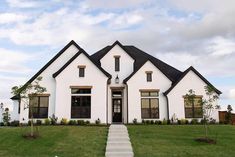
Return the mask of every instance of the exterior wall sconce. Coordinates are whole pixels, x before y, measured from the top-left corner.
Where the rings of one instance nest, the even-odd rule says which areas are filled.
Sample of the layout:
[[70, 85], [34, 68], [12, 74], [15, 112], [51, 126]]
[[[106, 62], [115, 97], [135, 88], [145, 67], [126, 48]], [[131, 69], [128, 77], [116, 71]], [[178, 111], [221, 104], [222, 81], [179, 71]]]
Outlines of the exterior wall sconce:
[[119, 79], [118, 74], [115, 79], [115, 83], [118, 84], [119, 84]]

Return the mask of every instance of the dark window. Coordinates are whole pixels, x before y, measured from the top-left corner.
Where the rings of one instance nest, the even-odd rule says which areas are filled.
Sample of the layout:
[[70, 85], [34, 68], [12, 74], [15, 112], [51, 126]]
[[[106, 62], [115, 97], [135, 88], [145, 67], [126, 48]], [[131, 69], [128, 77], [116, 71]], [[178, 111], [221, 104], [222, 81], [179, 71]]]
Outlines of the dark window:
[[122, 96], [122, 92], [120, 91], [113, 91], [112, 93], [112, 97], [121, 97]]
[[91, 98], [90, 93], [91, 95], [91, 89], [75, 89], [75, 88], [71, 90], [72, 95], [71, 99], [71, 118], [90, 118], [91, 116]]
[[193, 101], [186, 100], [188, 99], [186, 98], [184, 98], [185, 108], [185, 118], [201, 118], [203, 117], [202, 102], [202, 98], [200, 97], [196, 97], [196, 99], [195, 97]]
[[159, 118], [159, 105], [158, 92], [141, 92], [141, 117], [144, 119]]
[[152, 82], [152, 73], [148, 72], [150, 73], [146, 73], [147, 77], [147, 82]]
[[120, 71], [120, 57], [115, 57], [115, 71]]
[[21, 106], [20, 108], [21, 104], [21, 100], [19, 100], [19, 101], [18, 105], [19, 103], [18, 108], [18, 114], [20, 114], [20, 112]]
[[79, 77], [84, 77], [85, 75], [85, 68], [83, 67], [79, 67]]
[[49, 97], [47, 96], [35, 96], [37, 97], [32, 97], [30, 100], [29, 105], [30, 103], [29, 108], [30, 106], [29, 111], [29, 117], [30, 119], [33, 115], [33, 118], [48, 118], [48, 113]]

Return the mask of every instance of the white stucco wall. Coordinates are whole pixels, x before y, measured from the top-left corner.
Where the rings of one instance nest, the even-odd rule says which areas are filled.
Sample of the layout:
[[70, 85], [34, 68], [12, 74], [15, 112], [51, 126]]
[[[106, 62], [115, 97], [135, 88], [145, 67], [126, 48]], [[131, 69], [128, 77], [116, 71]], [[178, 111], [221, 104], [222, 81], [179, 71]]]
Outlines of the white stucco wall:
[[[100, 60], [102, 68], [107, 71], [110, 75], [112, 75], [111, 85], [116, 85], [115, 83], [115, 79], [117, 75], [118, 75], [120, 82], [121, 83], [122, 83], [124, 79], [130, 75], [133, 71], [134, 67], [134, 59], [125, 52], [119, 45], [115, 45], [104, 57]], [[114, 56], [117, 56], [115, 55], [120, 56], [120, 71], [115, 72], [115, 60]]]
[[[47, 89], [47, 91], [46, 93], [50, 94], [49, 101], [48, 116], [51, 116], [55, 111], [55, 102], [56, 88], [56, 84], [55, 80], [52, 76], [55, 72], [59, 70], [68, 60], [78, 52], [78, 48], [73, 45], [72, 45], [67, 49], [65, 50], [63, 54], [62, 54], [48, 67], [39, 75], [43, 77], [43, 78], [41, 82], [39, 84]], [[25, 105], [23, 101], [21, 103], [21, 110], [20, 114], [19, 119], [21, 123], [27, 123], [28, 121], [29, 110], [24, 108], [28, 105]]]
[[[99, 70], [82, 52], [78, 57], [63, 70], [56, 78], [56, 103], [55, 114], [59, 119], [59, 120], [63, 118], [71, 119], [71, 90], [70, 86], [92, 86], [91, 93], [91, 118], [89, 119], [82, 119], [84, 120], [88, 120], [93, 123], [99, 118], [101, 121], [101, 123], [106, 123], [106, 93], [107, 83], [108, 77]], [[79, 70], [78, 65], [85, 65], [85, 77], [79, 77]]]
[[[169, 118], [173, 118], [172, 117], [174, 113], [178, 119], [185, 119], [184, 103], [184, 99], [183, 96], [187, 94], [190, 89], [192, 89], [194, 90], [196, 95], [202, 95], [204, 100], [206, 98], [207, 98], [204, 87], [208, 85], [196, 75], [193, 71], [189, 71], [183, 79], [174, 87], [170, 93], [168, 93], [169, 111]], [[218, 110], [214, 110], [212, 118], [213, 117], [218, 123], [219, 119], [218, 114]], [[191, 120], [190, 118], [189, 120]]]
[[[163, 94], [166, 90], [170, 88], [171, 84], [171, 81], [157, 68], [149, 61], [147, 61], [132, 77], [131, 79], [127, 81], [128, 89], [128, 123], [132, 123], [134, 118], [136, 118], [138, 122], [141, 122], [141, 100], [140, 89], [158, 89], [159, 91], [159, 118], [160, 120], [167, 119], [167, 102], [166, 98]], [[152, 71], [152, 82], [147, 82], [146, 77], [146, 71]]]

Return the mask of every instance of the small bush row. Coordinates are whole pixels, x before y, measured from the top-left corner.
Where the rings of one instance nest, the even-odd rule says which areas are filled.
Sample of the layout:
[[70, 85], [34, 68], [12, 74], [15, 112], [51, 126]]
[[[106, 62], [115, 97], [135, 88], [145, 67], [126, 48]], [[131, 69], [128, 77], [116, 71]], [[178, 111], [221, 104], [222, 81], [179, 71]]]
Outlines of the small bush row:
[[[205, 120], [203, 119], [202, 118], [199, 122], [199, 119], [193, 119], [190, 121], [186, 119], [183, 119], [177, 120], [174, 122], [173, 122], [170, 120], [163, 119], [162, 121], [160, 120], [142, 120], [142, 122], [140, 123], [137, 122], [137, 119], [134, 119], [133, 122], [133, 124], [141, 124], [148, 125], [153, 124], [162, 125], [166, 125], [175, 124], [182, 125], [193, 124], [191, 125], [205, 124]], [[216, 121], [213, 119], [212, 119], [207, 123], [212, 124], [216, 124]]]

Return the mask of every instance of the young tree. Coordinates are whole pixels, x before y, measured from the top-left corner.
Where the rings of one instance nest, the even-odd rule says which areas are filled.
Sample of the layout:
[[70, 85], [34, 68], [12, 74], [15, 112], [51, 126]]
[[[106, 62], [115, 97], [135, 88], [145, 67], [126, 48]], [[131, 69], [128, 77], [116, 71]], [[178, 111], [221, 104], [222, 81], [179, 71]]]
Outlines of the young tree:
[[2, 113], [3, 121], [4, 125], [9, 125], [11, 119], [10, 116], [9, 112], [9, 108], [5, 108], [4, 112], [5, 110], [5, 112]]
[[226, 124], [230, 124], [232, 120], [232, 112], [233, 110], [231, 105], [228, 105], [227, 108], [227, 112], [225, 116], [225, 122]]
[[213, 111], [221, 108], [220, 107], [220, 106], [216, 104], [216, 103], [219, 98], [218, 94], [215, 92], [215, 88], [211, 86], [204, 86], [207, 97], [202, 100], [203, 110], [204, 127], [205, 129], [205, 138], [208, 139], [208, 123], [209, 121], [212, 117]]
[[30, 136], [33, 137], [34, 135], [34, 126], [33, 121], [34, 123], [33, 110], [33, 105], [35, 104], [31, 103], [35, 101], [31, 101], [39, 94], [43, 94], [42, 93], [46, 92], [46, 88], [41, 86], [40, 87], [40, 82], [42, 79], [42, 77], [39, 77], [35, 79], [36, 80], [32, 82], [22, 86], [16, 86], [12, 87], [12, 94], [20, 96], [19, 97], [21, 102], [22, 101], [23, 101], [25, 105], [24, 109], [27, 109], [28, 107], [31, 117], [30, 116], [31, 125], [31, 129]]

